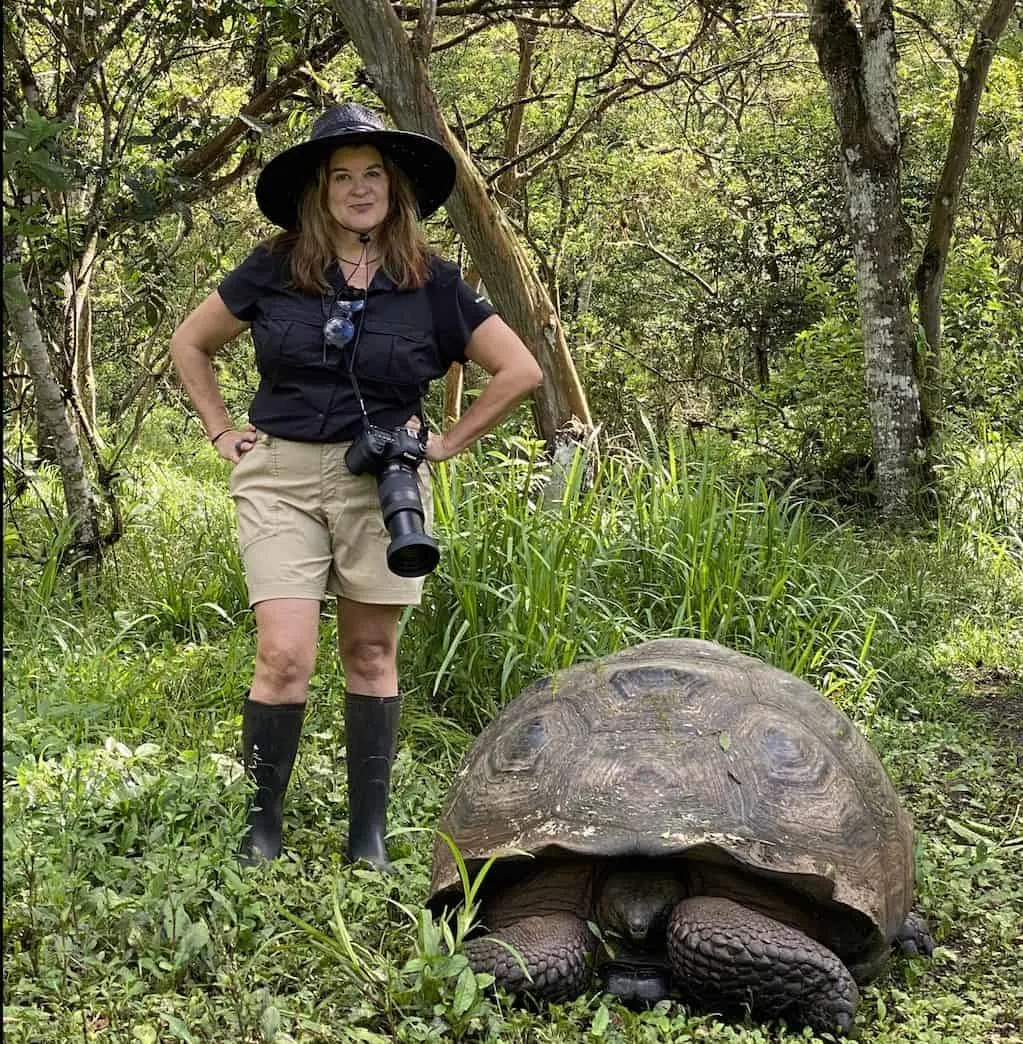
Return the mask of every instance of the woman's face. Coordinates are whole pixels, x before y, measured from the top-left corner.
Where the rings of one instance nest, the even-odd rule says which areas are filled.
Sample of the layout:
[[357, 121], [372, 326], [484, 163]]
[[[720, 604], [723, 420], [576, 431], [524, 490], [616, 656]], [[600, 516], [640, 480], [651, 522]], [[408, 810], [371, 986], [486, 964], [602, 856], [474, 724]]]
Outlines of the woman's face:
[[370, 232], [382, 223], [387, 215], [390, 201], [389, 178], [379, 151], [371, 145], [340, 147], [332, 153], [328, 162], [328, 209], [334, 220], [347, 229], [357, 233]]

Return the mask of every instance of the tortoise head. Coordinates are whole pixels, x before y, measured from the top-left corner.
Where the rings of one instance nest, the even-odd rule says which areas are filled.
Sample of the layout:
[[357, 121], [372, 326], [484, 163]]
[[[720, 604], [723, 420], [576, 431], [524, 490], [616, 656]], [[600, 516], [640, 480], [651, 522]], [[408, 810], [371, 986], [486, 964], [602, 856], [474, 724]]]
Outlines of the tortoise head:
[[678, 873], [663, 867], [644, 869], [612, 869], [602, 881], [596, 904], [596, 919], [603, 932], [611, 937], [612, 946], [616, 938], [630, 951], [646, 953], [658, 952], [664, 950], [667, 922], [672, 910], [687, 893], [685, 883]]

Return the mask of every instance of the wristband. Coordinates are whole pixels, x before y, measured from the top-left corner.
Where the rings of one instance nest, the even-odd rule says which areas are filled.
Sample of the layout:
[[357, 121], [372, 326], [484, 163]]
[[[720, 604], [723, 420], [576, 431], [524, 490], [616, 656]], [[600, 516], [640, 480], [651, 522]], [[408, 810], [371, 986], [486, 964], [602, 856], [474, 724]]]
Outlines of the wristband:
[[229, 427], [224, 429], [214, 436], [210, 438], [210, 443], [215, 446], [218, 440], [225, 434], [233, 430], [233, 427]]

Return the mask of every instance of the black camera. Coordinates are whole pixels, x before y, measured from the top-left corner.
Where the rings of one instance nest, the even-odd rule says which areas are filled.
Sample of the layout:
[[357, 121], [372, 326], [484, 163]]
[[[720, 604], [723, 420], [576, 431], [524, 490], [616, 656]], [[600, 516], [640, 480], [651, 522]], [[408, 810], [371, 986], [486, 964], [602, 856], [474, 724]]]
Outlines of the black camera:
[[384, 429], [369, 424], [345, 452], [345, 464], [354, 475], [370, 473], [376, 477], [383, 521], [392, 539], [386, 554], [388, 567], [395, 574], [406, 577], [424, 576], [435, 568], [439, 560], [438, 544], [424, 531], [423, 521], [425, 516], [415, 471], [426, 456], [426, 428], [418, 432], [407, 428]]

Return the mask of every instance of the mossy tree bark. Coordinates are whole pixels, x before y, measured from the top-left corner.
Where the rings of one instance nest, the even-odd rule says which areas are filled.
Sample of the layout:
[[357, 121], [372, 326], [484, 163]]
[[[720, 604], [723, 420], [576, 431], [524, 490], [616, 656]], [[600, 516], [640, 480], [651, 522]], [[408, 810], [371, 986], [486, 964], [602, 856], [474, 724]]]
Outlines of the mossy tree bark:
[[864, 343], [866, 380], [874, 459], [881, 510], [890, 515], [906, 509], [918, 482], [923, 435], [920, 393], [915, 364], [915, 328], [910, 312], [910, 293], [906, 272], [911, 236], [903, 213], [900, 175], [901, 145], [896, 77], [896, 48], [891, 0], [864, 0], [860, 7], [861, 23], [857, 25], [843, 0], [808, 0], [811, 37], [828, 90], [839, 138]]

